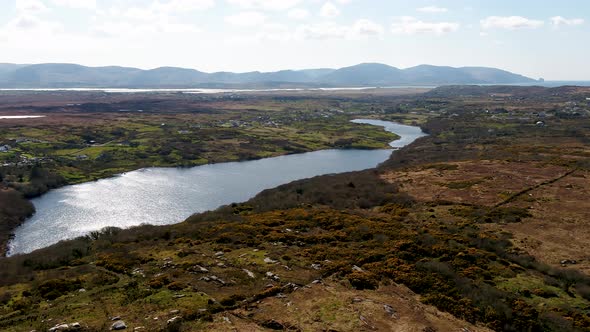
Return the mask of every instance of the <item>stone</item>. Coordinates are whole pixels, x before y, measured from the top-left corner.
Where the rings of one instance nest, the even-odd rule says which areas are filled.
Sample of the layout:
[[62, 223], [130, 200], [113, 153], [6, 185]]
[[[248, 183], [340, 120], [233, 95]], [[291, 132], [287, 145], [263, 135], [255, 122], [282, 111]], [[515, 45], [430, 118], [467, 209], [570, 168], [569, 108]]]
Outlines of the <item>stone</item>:
[[383, 307], [386, 313], [391, 317], [395, 317], [396, 311], [395, 313], [395, 309], [391, 306], [387, 304], [384, 304]]
[[265, 263], [269, 264], [273, 264], [277, 263], [277, 261], [267, 257], [265, 257], [264, 260]]
[[58, 324], [48, 330], [50, 332], [66, 331], [70, 328], [68, 324]]
[[180, 322], [182, 319], [182, 317], [178, 316], [176, 316], [172, 318], [167, 321], [168, 326], [169, 325], [176, 324], [180, 323]]
[[119, 320], [112, 324], [111, 329], [112, 330], [123, 330], [127, 328], [127, 326], [124, 321], [120, 320]]
[[255, 279], [255, 277], [254, 273], [246, 269], [243, 269], [243, 270], [250, 278]]
[[203, 273], [208, 273], [209, 271], [209, 270], [199, 265], [195, 265], [194, 269], [198, 272]]
[[355, 265], [352, 267], [352, 271], [359, 272], [364, 272], [362, 271], [364, 270], [359, 267]]

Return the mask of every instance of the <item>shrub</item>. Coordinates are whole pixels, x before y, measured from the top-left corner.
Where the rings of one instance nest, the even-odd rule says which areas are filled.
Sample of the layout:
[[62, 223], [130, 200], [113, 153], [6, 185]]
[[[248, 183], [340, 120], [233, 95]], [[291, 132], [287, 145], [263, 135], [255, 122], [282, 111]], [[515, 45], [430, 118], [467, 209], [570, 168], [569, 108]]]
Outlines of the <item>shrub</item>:
[[372, 290], [377, 288], [379, 284], [377, 277], [373, 273], [356, 271], [347, 276], [350, 283], [355, 289], [361, 290], [368, 289]]

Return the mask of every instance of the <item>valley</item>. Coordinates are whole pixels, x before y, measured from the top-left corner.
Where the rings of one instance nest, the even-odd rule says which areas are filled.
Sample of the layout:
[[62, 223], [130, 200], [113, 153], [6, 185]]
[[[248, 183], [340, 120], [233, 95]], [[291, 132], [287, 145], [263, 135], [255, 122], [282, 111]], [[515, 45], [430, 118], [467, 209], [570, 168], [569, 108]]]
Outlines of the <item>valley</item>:
[[[28, 198], [54, 187], [89, 181], [148, 166], [191, 166], [222, 161], [245, 160], [330, 148], [381, 149], [397, 137], [377, 127], [352, 124], [350, 119], [369, 118], [418, 125], [427, 135], [400, 149], [376, 168], [299, 180], [262, 191], [253, 198], [194, 215], [176, 225], [145, 225], [128, 229], [108, 228], [26, 254], [0, 259], [0, 328], [9, 331], [47, 330], [58, 325], [78, 323], [85, 331], [104, 331], [120, 320], [130, 329], [140, 328], [149, 331], [233, 330], [352, 331], [586, 331], [590, 329], [590, 285], [586, 191], [590, 190], [590, 111], [588, 87], [558, 87], [453, 86], [406, 93], [363, 92], [286, 94], [276, 93], [197, 96], [169, 95], [41, 94], [27, 98], [4, 95], [6, 107], [0, 114], [43, 114], [45, 118], [0, 120], [2, 143], [15, 148], [3, 155], [3, 194], [18, 203], [17, 192]], [[21, 145], [10, 139], [21, 137], [31, 140]]]

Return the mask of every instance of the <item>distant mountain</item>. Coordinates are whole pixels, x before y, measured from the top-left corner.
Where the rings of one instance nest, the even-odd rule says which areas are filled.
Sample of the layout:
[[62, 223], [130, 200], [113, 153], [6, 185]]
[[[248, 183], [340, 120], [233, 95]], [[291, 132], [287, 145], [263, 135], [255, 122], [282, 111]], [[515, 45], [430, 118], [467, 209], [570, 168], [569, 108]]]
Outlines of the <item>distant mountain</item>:
[[427, 65], [422, 65], [405, 69], [401, 69], [378, 63], [366, 63], [339, 69], [329, 69], [285, 70], [274, 72], [256, 72], [239, 73], [225, 72], [207, 73], [192, 69], [165, 67], [148, 70], [125, 67], [89, 67], [73, 64], [50, 63], [29, 65], [0, 64], [0, 88], [62, 88], [85, 87], [141, 88], [242, 87], [328, 86], [335, 87], [413, 85], [487, 84], [508, 84], [534, 82], [531, 78], [494, 68], [476, 67], [463, 67], [459, 68]]

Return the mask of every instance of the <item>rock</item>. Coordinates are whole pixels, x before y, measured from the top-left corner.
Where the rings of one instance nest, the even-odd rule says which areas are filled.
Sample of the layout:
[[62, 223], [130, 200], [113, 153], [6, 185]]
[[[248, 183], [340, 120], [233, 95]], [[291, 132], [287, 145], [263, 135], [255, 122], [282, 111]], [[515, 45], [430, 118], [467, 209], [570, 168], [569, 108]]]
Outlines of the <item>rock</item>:
[[145, 327], [141, 326], [137, 326], [139, 327], [135, 327], [134, 330], [135, 331], [145, 330]]
[[197, 272], [204, 273], [208, 273], [209, 271], [209, 270], [199, 265], [196, 265], [192, 268]]
[[213, 275], [209, 277], [211, 280], [219, 283], [223, 285], [227, 284], [221, 279], [214, 275]]
[[220, 251], [218, 252], [216, 252], [215, 255], [216, 257], [220, 257], [224, 255], [224, 252]]
[[111, 321], [116, 321], [121, 319], [121, 317], [119, 316], [115, 316], [111, 318]]
[[311, 268], [315, 270], [320, 270], [321, 268], [321, 264], [311, 264]]
[[70, 328], [68, 324], [58, 324], [48, 330], [50, 332], [66, 331]]
[[268, 278], [274, 279], [272, 280], [279, 281], [280, 279], [281, 278], [277, 275], [269, 271], [265, 273]]
[[169, 313], [169, 314], [174, 315], [178, 314], [179, 312], [180, 314], [180, 310], [176, 310], [178, 309], [174, 310], [171, 310]]
[[221, 268], [226, 268], [226, 265], [224, 263], [220, 262], [216, 264], [218, 265], [217, 266]]
[[352, 303], [359, 303], [363, 302], [363, 299], [361, 298], [353, 298], [352, 301]]
[[359, 267], [355, 265], [352, 267], [352, 271], [357, 272], [364, 272], [362, 271], [364, 270]]
[[250, 278], [255, 279], [255, 277], [254, 273], [246, 269], [243, 269], [243, 270]]
[[111, 329], [112, 330], [122, 330], [127, 328], [127, 326], [124, 321], [120, 320], [119, 320], [112, 324]]
[[395, 317], [396, 312], [395, 311], [393, 307], [389, 305], [385, 304], [384, 303], [383, 307], [386, 313], [391, 317]]
[[176, 324], [181, 323], [179, 322], [183, 319], [182, 318], [181, 316], [176, 316], [172, 318], [167, 321], [168, 326], [169, 325]]
[[80, 323], [79, 322], [75, 322], [71, 324], [70, 325], [70, 329], [81, 329], [82, 327]]
[[321, 282], [322, 281], [318, 279], [313, 281], [312, 280], [312, 284], [320, 284]]
[[264, 260], [265, 263], [269, 264], [273, 264], [277, 263], [277, 261], [267, 257], [265, 257]]
[[81, 293], [86, 292], [86, 289], [82, 288], [77, 291]]

